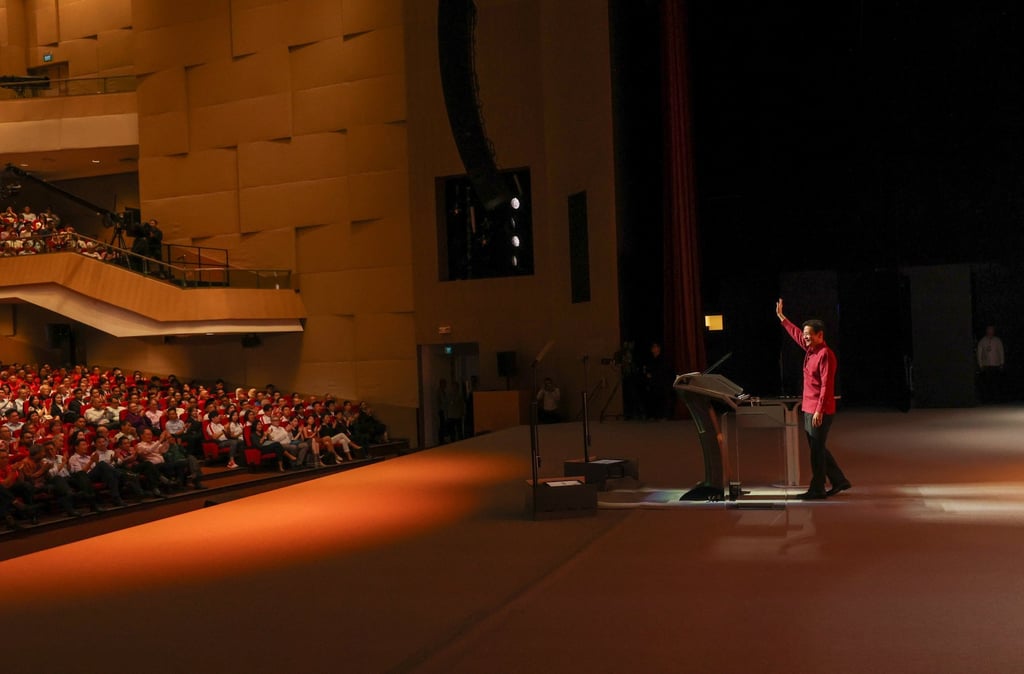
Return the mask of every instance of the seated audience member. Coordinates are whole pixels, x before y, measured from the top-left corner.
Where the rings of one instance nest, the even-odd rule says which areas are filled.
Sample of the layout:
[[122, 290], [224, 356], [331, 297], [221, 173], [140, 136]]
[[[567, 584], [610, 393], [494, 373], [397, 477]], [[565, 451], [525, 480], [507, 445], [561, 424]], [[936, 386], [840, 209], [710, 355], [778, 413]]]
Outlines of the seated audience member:
[[184, 429], [181, 435], [181, 444], [189, 455], [199, 458], [203, 457], [202, 444], [204, 437], [203, 423], [198, 409], [189, 409], [186, 413], [184, 421]]
[[98, 435], [94, 442], [95, 448], [95, 454], [99, 462], [109, 465], [117, 477], [121, 494], [126, 488], [134, 497], [141, 497], [143, 493], [138, 474], [121, 467], [119, 463], [117, 450], [114, 444], [109, 442], [106, 436]]
[[155, 430], [160, 430], [163, 426], [164, 418], [167, 413], [159, 408], [159, 401], [154, 397], [149, 400], [145, 414], [146, 417], [149, 421], [149, 426]]
[[[302, 440], [308, 443], [312, 452], [314, 459], [314, 465], [319, 465], [321, 462], [319, 436], [319, 424], [316, 417], [311, 414], [306, 416], [303, 422], [299, 424], [298, 429]], [[336, 453], [333, 458], [338, 459]]]
[[99, 426], [114, 427], [116, 428], [119, 421], [119, 415], [111, 408], [107, 404], [101, 395], [97, 394], [92, 397], [91, 405], [89, 409], [85, 410], [83, 416], [87, 424], [95, 427]]
[[[65, 476], [66, 468], [57, 468], [54, 461], [45, 457], [45, 448], [40, 445], [34, 445], [30, 450], [29, 456], [20, 463], [20, 467], [23, 477], [33, 490], [33, 500], [36, 493], [44, 493], [49, 495], [63, 510], [69, 517], [76, 517], [80, 514], [74, 509], [73, 494]], [[51, 474], [51, 468], [56, 469]]]
[[122, 421], [131, 424], [135, 429], [137, 433], [141, 432], [142, 428], [147, 427], [153, 428], [148, 417], [143, 412], [140, 406], [137, 402], [130, 402], [124, 415]]
[[166, 411], [165, 416], [166, 420], [163, 424], [165, 430], [169, 432], [172, 439], [180, 444], [184, 444], [181, 439], [185, 429], [185, 423], [179, 417], [178, 410], [171, 408]]
[[288, 458], [292, 465], [297, 464], [297, 457], [290, 452], [291, 435], [285, 428], [280, 427], [280, 419], [272, 416], [270, 424], [260, 433], [259, 445], [261, 449], [268, 451], [273, 451], [277, 454], [278, 460], [278, 471], [284, 471], [283, 459]]
[[136, 478], [140, 477], [144, 480], [150, 494], [155, 497], [163, 497], [160, 486], [164, 484], [170, 484], [170, 480], [161, 473], [156, 464], [138, 458], [135, 448], [128, 437], [123, 437], [116, 443], [116, 466], [130, 475], [134, 474]]
[[7, 414], [7, 419], [4, 425], [14, 434], [18, 434], [24, 425], [20, 418], [20, 415], [17, 409], [10, 409]]
[[137, 442], [140, 438], [140, 434], [136, 429], [129, 421], [126, 420], [120, 423], [120, 431], [113, 437], [114, 443], [119, 442], [122, 437], [128, 437], [133, 444]]
[[20, 528], [16, 521], [15, 516], [24, 517], [28, 516], [32, 519], [32, 523], [36, 523], [35, 509], [30, 506], [33, 497], [32, 490], [18, 466], [10, 463], [9, 450], [5, 444], [0, 444], [0, 514], [9, 528], [14, 529]]
[[302, 430], [297, 419], [292, 419], [287, 423], [286, 428], [291, 438], [289, 451], [297, 456], [293, 463], [296, 468], [305, 466], [305, 460], [311, 448], [311, 443], [304, 439]]
[[352, 435], [356, 440], [364, 446], [380, 441], [387, 442], [387, 433], [385, 425], [375, 418], [372, 410], [364, 401], [355, 412], [349, 424]]
[[70, 474], [69, 481], [72, 487], [85, 497], [94, 511], [98, 510], [97, 497], [93, 486], [94, 482], [104, 484], [110, 492], [113, 503], [117, 506], [125, 505], [120, 496], [119, 481], [118, 477], [112, 466], [99, 460], [98, 454], [85, 438], [79, 437], [75, 447], [75, 453], [68, 458], [68, 466]]
[[353, 460], [350, 448], [362, 449], [360, 446], [356, 445], [349, 435], [346, 426], [339, 422], [334, 415], [327, 415], [320, 427], [319, 434], [322, 443], [339, 463], [341, 460], [335, 448], [339, 445], [349, 461]]
[[26, 225], [31, 229], [31, 225], [37, 221], [38, 216], [34, 213], [29, 205], [25, 205], [19, 218], [20, 222], [24, 229]]
[[207, 416], [208, 421], [205, 425], [205, 440], [209, 442], [216, 442], [219, 447], [228, 448], [229, 454], [228, 469], [237, 469], [236, 456], [242, 448], [242, 444], [240, 440], [228, 437], [226, 428], [221, 422], [221, 417], [217, 411], [211, 411]]
[[17, 406], [14, 400], [10, 396], [5, 386], [0, 392], [0, 413], [6, 420], [7, 413], [12, 410], [16, 410]]
[[170, 435], [166, 430], [155, 440], [151, 429], [145, 428], [142, 432], [140, 441], [136, 444], [136, 452], [140, 461], [147, 461], [156, 465], [164, 476], [181, 485], [186, 484], [190, 475], [196, 489], [202, 488], [201, 479], [202, 475], [197, 460], [194, 456], [187, 455], [176, 445], [172, 445]]

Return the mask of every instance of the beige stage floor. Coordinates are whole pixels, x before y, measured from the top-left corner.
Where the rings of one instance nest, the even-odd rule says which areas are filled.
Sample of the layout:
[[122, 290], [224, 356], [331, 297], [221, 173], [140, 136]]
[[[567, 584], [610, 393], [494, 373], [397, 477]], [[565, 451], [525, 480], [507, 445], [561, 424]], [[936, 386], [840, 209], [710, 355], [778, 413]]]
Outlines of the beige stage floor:
[[[719, 672], [1018, 672], [1024, 663], [1024, 575], [1019, 571], [1024, 554], [1024, 408], [1007, 408], [843, 413], [837, 419], [830, 444], [855, 487], [829, 502], [794, 503], [781, 510], [737, 510], [719, 506], [604, 508], [593, 518], [532, 523], [523, 516], [524, 479], [529, 472], [527, 431], [513, 429], [10, 560], [0, 563], [4, 672], [684, 672], [708, 669]], [[701, 464], [690, 422], [594, 424], [594, 453], [606, 457], [638, 457], [645, 489], [679, 490], [700, 478]], [[781, 473], [778, 442], [767, 434], [751, 439], [740, 458], [745, 486]], [[583, 453], [577, 425], [543, 427], [544, 474], [557, 475], [563, 458]]]

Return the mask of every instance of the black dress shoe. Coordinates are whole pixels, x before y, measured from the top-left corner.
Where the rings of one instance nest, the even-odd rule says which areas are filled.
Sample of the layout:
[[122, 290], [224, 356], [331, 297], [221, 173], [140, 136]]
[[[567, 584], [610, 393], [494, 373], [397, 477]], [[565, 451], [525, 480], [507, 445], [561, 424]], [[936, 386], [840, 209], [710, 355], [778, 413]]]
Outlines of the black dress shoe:
[[834, 485], [825, 493], [830, 497], [838, 494], [843, 491], [850, 489], [852, 485], [849, 481], [845, 481], [837, 485]]
[[809, 491], [790, 497], [796, 500], [823, 500], [827, 498], [828, 494], [825, 492], [816, 492]]

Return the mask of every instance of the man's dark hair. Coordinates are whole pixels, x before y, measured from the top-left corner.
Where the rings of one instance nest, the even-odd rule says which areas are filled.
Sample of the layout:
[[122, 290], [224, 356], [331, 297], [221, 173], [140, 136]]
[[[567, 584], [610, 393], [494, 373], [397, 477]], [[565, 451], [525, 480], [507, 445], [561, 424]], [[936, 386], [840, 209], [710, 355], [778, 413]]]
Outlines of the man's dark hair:
[[814, 333], [823, 333], [825, 330], [825, 326], [824, 322], [818, 319], [811, 319], [804, 321], [801, 327], [810, 327]]

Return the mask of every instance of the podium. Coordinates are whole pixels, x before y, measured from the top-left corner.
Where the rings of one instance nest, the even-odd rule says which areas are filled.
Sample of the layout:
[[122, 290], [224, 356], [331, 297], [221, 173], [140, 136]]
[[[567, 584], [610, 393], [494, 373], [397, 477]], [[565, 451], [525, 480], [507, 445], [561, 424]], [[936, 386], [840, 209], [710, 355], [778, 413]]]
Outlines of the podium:
[[691, 373], [677, 377], [674, 387], [690, 412], [696, 426], [704, 462], [705, 472], [703, 481], [684, 495], [680, 500], [721, 500], [727, 493], [732, 500], [739, 495], [734, 468], [729, 459], [728, 425], [723, 422], [724, 414], [731, 413], [737, 445], [737, 462], [739, 458], [739, 433], [741, 428], [764, 428], [777, 429], [783, 432], [785, 474], [780, 487], [795, 487], [800, 485], [799, 435], [800, 431], [800, 397], [752, 398], [742, 392], [742, 388], [721, 375]]
[[734, 411], [738, 408], [743, 389], [723, 376], [715, 374], [691, 373], [677, 376], [673, 386], [686, 406], [695, 424], [704, 463], [704, 479], [682, 496], [679, 500], [706, 501], [721, 501], [725, 496], [729, 481], [728, 454], [719, 414], [715, 407]]

